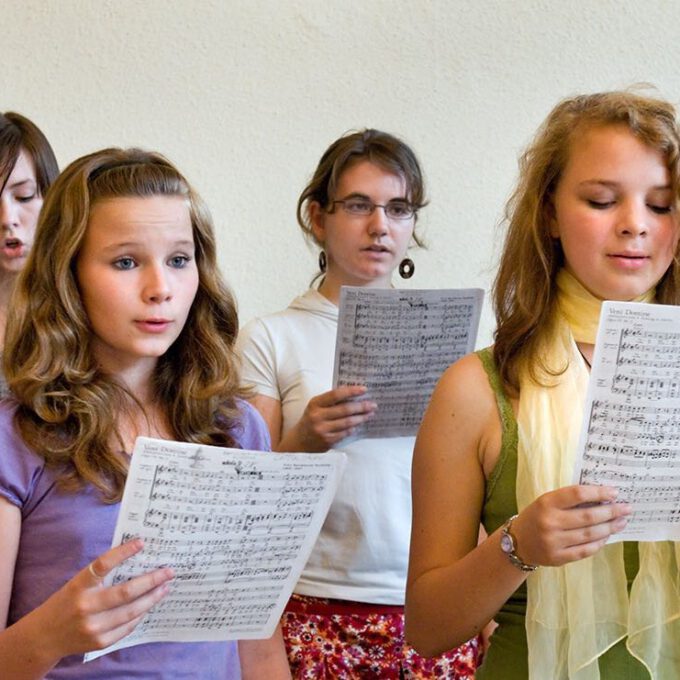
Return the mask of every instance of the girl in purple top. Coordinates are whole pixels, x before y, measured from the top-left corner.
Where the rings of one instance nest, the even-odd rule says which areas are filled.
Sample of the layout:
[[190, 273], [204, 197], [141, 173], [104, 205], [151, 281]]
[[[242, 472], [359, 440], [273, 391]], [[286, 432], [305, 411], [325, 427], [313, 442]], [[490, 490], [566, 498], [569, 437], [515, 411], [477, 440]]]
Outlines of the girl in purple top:
[[107, 646], [124, 637], [168, 591], [174, 573], [169, 569], [159, 569], [118, 586], [104, 587], [102, 580], [114, 567], [144, 548], [139, 540], [109, 549], [134, 440], [139, 435], [256, 449], [269, 449], [268, 435], [258, 415], [237, 397], [239, 382], [232, 347], [238, 325], [234, 301], [218, 273], [211, 220], [203, 204], [179, 172], [162, 156], [137, 150], [107, 149], [76, 160], [62, 173], [46, 197], [29, 259], [17, 282], [7, 326], [4, 369], [15, 400], [0, 410], [0, 675], [15, 680], [41, 678], [222, 678], [263, 677], [259, 664], [267, 664], [267, 677], [288, 676], [280, 633], [269, 641], [236, 643], [154, 643], [123, 649], [83, 665], [82, 653]]

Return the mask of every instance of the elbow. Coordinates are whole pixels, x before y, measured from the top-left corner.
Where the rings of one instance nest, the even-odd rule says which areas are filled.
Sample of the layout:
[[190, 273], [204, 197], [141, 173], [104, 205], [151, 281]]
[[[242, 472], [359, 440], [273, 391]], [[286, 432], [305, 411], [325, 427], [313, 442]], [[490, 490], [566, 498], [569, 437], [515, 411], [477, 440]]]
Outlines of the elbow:
[[430, 645], [428, 645], [426, 639], [419, 636], [406, 626], [405, 631], [405, 640], [408, 645], [417, 652], [418, 655], [424, 658], [429, 658], [435, 656]]
[[404, 629], [405, 640], [409, 646], [413, 648], [421, 657], [430, 658], [438, 656], [448, 649], [440, 649], [436, 644], [435, 636], [431, 630], [428, 630], [428, 626], [423, 624], [416, 615], [408, 611], [407, 607], [405, 616]]
[[469, 636], [461, 635], [462, 631], [445, 629], [443, 622], [434, 620], [430, 617], [426, 622], [406, 609], [404, 635], [406, 642], [423, 658], [435, 658], [466, 643], [478, 633], [476, 632]]
[[410, 637], [406, 637], [406, 641], [411, 648], [415, 650], [420, 657], [427, 659], [439, 656], [440, 652], [438, 652], [434, 646], [427, 644], [427, 640], [419, 640], [416, 638]]
[[419, 656], [427, 659], [431, 658], [435, 658], [450, 650], [449, 646], [440, 647], [432, 643], [435, 642], [426, 636], [418, 636], [417, 633], [413, 634], [406, 632], [405, 637], [407, 644], [416, 651]]

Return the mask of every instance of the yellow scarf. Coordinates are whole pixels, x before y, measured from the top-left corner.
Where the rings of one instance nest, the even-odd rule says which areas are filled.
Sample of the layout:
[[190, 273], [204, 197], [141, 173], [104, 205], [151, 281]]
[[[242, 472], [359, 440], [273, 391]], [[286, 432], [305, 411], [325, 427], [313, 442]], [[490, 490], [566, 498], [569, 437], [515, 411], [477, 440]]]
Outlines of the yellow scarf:
[[[528, 577], [526, 624], [529, 654], [529, 679], [534, 680], [600, 680], [597, 658], [625, 636], [629, 652], [645, 665], [654, 680], [680, 680], [680, 542], [640, 543], [640, 568], [628, 597], [622, 543], [607, 545], [594, 556], [557, 568], [542, 568]], [[551, 370], [567, 369], [556, 377], [546, 376], [542, 381], [549, 386], [541, 386], [532, 381], [526, 369], [521, 376], [518, 421], [519, 444], [518, 449], [517, 499], [520, 511], [543, 493], [571, 483], [589, 375], [574, 340], [594, 344], [602, 302], [590, 294], [573, 276], [563, 269], [557, 276], [558, 300], [553, 331], [542, 345], [542, 357]], [[653, 289], [635, 301], [653, 302]]]

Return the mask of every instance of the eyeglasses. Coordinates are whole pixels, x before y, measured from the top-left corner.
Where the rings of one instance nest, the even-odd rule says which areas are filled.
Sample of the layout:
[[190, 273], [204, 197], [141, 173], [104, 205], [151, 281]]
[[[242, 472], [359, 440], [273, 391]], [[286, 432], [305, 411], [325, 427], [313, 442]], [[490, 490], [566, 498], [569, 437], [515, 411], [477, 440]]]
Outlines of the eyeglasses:
[[376, 208], [382, 208], [387, 218], [395, 220], [404, 220], [412, 218], [418, 209], [406, 201], [400, 200], [393, 200], [384, 205], [373, 203], [371, 200], [363, 198], [349, 198], [341, 200], [335, 200], [330, 203], [334, 208], [336, 204], [341, 204], [344, 211], [348, 214], [354, 216], [366, 217], [372, 214]]

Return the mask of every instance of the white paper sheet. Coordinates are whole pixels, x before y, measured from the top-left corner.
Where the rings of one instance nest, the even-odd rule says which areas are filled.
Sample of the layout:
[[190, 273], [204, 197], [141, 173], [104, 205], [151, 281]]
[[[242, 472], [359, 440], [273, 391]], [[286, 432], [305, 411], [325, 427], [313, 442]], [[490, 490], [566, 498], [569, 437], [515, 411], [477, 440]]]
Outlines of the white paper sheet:
[[575, 483], [610, 485], [619, 488], [619, 500], [633, 504], [633, 513], [625, 530], [613, 536], [609, 542], [625, 540], [680, 540], [680, 307], [634, 303], [604, 302], [602, 309], [574, 479]]
[[151, 611], [130, 635], [107, 649], [86, 655], [86, 661], [119, 648], [155, 641], [197, 641], [270, 638], [313, 547], [342, 474], [346, 457], [337, 451], [323, 454], [275, 454], [182, 443], [139, 437], [136, 442], [112, 545], [140, 536], [145, 542], [144, 550], [120, 566], [107, 578], [107, 584], [120, 582], [162, 566], [171, 566], [176, 573], [171, 592]]
[[374, 417], [356, 430], [354, 437], [386, 437], [414, 435], [417, 431], [434, 388], [445, 369], [459, 358], [474, 350], [483, 297], [482, 289], [450, 290], [412, 290], [376, 289], [342, 286], [341, 293], [333, 381], [334, 386], [361, 384], [368, 386], [368, 392], [361, 398], [375, 401], [378, 407]]

